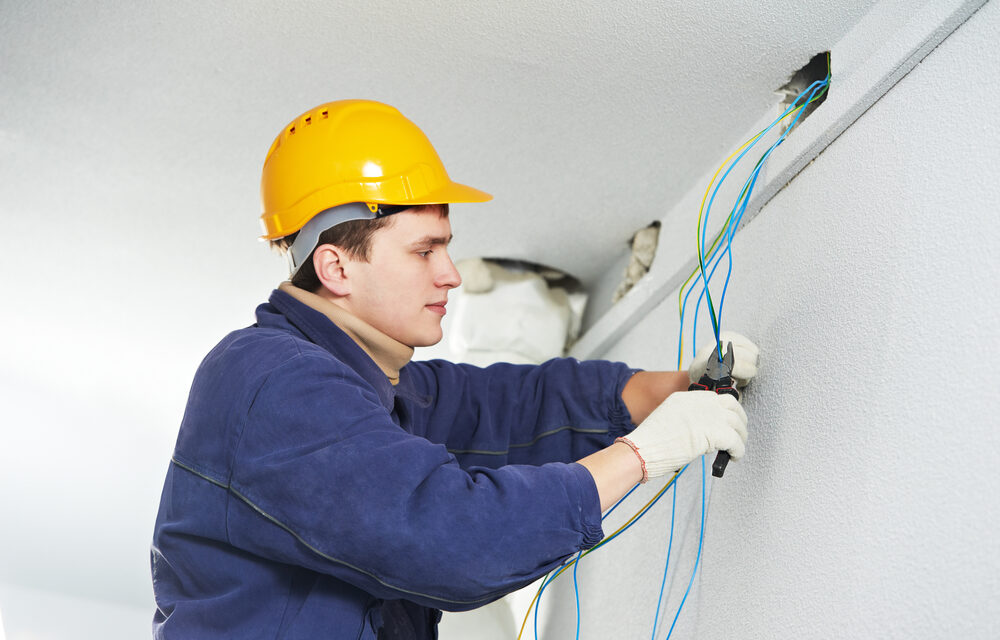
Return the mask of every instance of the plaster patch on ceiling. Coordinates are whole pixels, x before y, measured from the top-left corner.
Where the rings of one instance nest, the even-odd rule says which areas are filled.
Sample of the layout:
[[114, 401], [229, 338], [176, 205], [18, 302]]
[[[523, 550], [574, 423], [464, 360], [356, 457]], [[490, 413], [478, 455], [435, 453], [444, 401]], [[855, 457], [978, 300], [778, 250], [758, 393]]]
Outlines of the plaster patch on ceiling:
[[618, 302], [649, 270], [654, 260], [658, 244], [659, 230], [661, 226], [660, 221], [656, 221], [635, 233], [630, 244], [631, 249], [629, 261], [622, 281], [612, 296], [612, 304]]

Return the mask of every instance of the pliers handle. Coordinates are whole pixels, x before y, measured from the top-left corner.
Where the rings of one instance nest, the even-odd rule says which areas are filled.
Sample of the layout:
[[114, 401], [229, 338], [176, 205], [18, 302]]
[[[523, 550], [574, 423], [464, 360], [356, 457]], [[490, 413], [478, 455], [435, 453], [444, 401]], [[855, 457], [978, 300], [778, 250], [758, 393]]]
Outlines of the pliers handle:
[[[736, 388], [731, 374], [734, 362], [734, 354], [732, 342], [729, 341], [725, 357], [719, 358], [719, 345], [718, 343], [710, 356], [705, 372], [697, 382], [690, 385], [688, 390], [706, 390], [713, 391], [718, 394], [728, 394], [739, 400], [740, 395]], [[712, 476], [717, 477], [723, 477], [725, 470], [730, 458], [728, 451], [719, 451], [712, 467]]]

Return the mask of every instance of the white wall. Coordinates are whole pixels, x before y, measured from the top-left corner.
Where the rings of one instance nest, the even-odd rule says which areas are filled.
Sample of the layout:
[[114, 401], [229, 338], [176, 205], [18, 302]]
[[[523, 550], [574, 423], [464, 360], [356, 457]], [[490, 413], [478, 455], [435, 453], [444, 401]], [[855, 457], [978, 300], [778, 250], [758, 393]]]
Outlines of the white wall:
[[88, 597], [58, 593], [50, 589], [37, 589], [0, 582], [0, 601], [3, 616], [0, 629], [0, 640], [130, 640], [151, 637], [152, 616], [149, 607], [130, 606], [98, 596]]
[[[752, 336], [762, 347], [761, 373], [745, 399], [752, 426], [748, 456], [713, 485], [702, 570], [673, 638], [1000, 638], [1000, 614], [995, 599], [1000, 590], [1000, 501], [997, 367], [1000, 355], [996, 318], [1000, 305], [1000, 232], [998, 228], [1000, 129], [996, 116], [1000, 92], [1000, 3], [986, 4], [838, 138], [765, 207], [736, 237], [734, 277], [727, 299], [725, 325]], [[669, 524], [669, 502], [664, 502], [620, 542], [587, 558], [581, 570], [582, 638], [638, 638], [650, 636]], [[676, 359], [676, 290], [603, 355], [649, 368], [667, 368]], [[680, 490], [678, 526], [687, 528], [669, 588], [668, 615], [673, 616], [687, 582], [697, 543], [698, 487], [692, 476]], [[557, 612], [543, 637], [572, 637], [576, 622], [569, 575], [545, 595]]]

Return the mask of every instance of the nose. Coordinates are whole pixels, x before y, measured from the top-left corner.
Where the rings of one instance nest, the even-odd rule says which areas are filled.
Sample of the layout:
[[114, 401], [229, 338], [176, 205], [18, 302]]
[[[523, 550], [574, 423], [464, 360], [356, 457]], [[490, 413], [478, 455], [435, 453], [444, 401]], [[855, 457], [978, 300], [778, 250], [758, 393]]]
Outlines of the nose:
[[435, 281], [436, 286], [450, 289], [458, 287], [462, 281], [461, 276], [447, 252], [442, 251], [443, 257], [443, 263]]

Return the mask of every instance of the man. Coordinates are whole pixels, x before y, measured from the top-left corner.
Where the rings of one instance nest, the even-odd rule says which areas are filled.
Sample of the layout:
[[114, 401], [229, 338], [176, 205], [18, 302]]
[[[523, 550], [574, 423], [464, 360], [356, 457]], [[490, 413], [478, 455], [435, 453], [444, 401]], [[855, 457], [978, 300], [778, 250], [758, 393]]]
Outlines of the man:
[[[293, 274], [257, 311], [257, 323], [227, 336], [204, 360], [196, 375], [163, 491], [151, 552], [156, 638], [433, 638], [441, 609], [464, 610], [483, 605], [538, 578], [572, 554], [601, 540], [600, 513], [636, 483], [675, 470], [705, 452], [723, 448], [739, 459], [746, 439], [746, 416], [733, 397], [687, 391], [688, 373], [638, 372], [618, 363], [557, 359], [539, 366], [496, 365], [484, 369], [439, 361], [409, 362], [414, 347], [438, 342], [449, 290], [461, 283], [446, 249], [451, 238], [448, 203], [487, 201], [489, 194], [452, 182], [425, 135], [394, 108], [367, 100], [323, 104], [284, 128], [267, 154], [262, 183], [265, 236], [288, 252]], [[755, 372], [755, 355], [741, 358], [744, 379]]]

